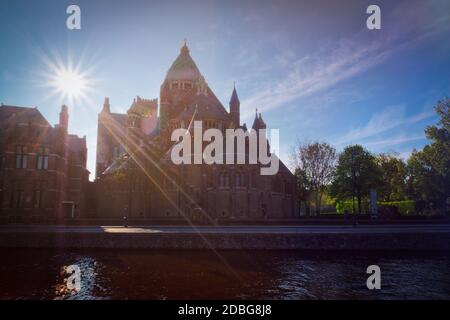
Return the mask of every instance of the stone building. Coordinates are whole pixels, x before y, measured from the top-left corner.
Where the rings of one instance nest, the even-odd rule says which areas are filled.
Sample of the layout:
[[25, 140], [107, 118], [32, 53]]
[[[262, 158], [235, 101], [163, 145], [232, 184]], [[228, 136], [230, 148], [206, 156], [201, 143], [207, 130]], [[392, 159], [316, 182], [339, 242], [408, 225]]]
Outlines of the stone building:
[[[261, 164], [187, 164], [175, 165], [170, 158], [170, 151], [174, 144], [171, 140], [171, 133], [176, 129], [182, 128], [192, 133], [194, 124], [201, 120], [203, 130], [214, 128], [223, 132], [227, 129], [241, 128], [244, 132], [248, 131], [246, 124], [240, 124], [240, 103], [236, 88], [233, 89], [229, 103], [229, 111], [225, 108], [210, 88], [191, 57], [188, 47], [184, 44], [178, 56], [169, 69], [160, 89], [159, 116], [157, 99], [148, 100], [137, 97], [131, 105], [126, 114], [111, 113], [110, 102], [107, 97], [98, 118], [98, 136], [97, 143], [96, 176], [97, 212], [100, 217], [120, 218], [124, 217], [149, 219], [212, 222], [227, 220], [249, 220], [292, 219], [297, 216], [295, 197], [295, 177], [280, 160], [280, 169], [276, 175], [266, 176], [260, 174]], [[261, 115], [256, 113], [252, 128], [256, 132], [267, 127]]]
[[87, 154], [86, 139], [68, 133], [68, 122], [69, 116], [67, 106], [62, 106], [58, 124], [52, 127], [37, 108], [0, 105], [0, 219], [5, 222], [51, 222], [81, 216], [84, 211], [84, 191], [88, 181], [89, 173], [86, 167]]

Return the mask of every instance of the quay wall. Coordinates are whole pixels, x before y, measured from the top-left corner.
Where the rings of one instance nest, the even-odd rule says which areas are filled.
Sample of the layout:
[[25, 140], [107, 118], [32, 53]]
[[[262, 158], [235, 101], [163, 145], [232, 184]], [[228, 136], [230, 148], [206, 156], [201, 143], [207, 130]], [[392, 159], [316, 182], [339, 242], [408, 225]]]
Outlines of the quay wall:
[[41, 248], [74, 248], [78, 249], [93, 248], [126, 249], [189, 249], [195, 250], [202, 249], [235, 250], [243, 249], [248, 250], [450, 250], [450, 233], [440, 232], [406, 233], [356, 233], [255, 233], [251, 234], [235, 233], [211, 233], [200, 236], [194, 233], [115, 233], [39, 232], [0, 232], [0, 247]]

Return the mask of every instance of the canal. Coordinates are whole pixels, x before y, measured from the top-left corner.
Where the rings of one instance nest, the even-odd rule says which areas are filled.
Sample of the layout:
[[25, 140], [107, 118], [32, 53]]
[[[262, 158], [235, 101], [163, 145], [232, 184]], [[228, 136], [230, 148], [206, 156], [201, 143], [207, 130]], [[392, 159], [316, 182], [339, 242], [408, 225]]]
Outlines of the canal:
[[[210, 251], [168, 250], [164, 251], [146, 250], [109, 250], [105, 249], [91, 250], [10, 249], [0, 248], [0, 299], [7, 299], [286, 299], [450, 299], [450, 256], [448, 252], [391, 252], [311, 251], [307, 252], [293, 251]], [[80, 292], [69, 291], [65, 283], [67, 276], [63, 267], [76, 264], [81, 270], [80, 280], [81, 288]], [[381, 268], [381, 290], [368, 290], [366, 286], [366, 267], [376, 264]]]

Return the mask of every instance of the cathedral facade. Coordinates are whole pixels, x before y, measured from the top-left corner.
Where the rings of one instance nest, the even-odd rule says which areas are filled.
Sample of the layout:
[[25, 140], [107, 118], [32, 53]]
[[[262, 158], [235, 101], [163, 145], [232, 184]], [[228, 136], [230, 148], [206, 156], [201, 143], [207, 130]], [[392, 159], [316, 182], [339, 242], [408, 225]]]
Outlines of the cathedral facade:
[[[228, 111], [222, 104], [208, 85], [191, 56], [186, 43], [169, 69], [161, 86], [159, 100], [136, 97], [125, 115], [111, 112], [110, 101], [106, 98], [98, 119], [95, 192], [96, 196], [96, 215], [100, 218], [116, 218], [171, 220], [211, 223], [230, 220], [249, 221], [280, 220], [295, 219], [298, 215], [295, 198], [295, 178], [288, 168], [280, 161], [278, 173], [274, 175], [260, 175], [261, 164], [206, 164], [173, 164], [170, 154], [175, 142], [171, 140], [172, 131], [183, 128], [188, 134], [193, 132], [195, 123], [201, 122], [203, 130], [214, 128], [224, 133], [226, 129], [242, 129], [245, 133], [250, 129], [240, 121], [240, 103], [236, 88], [232, 91]], [[256, 113], [251, 129], [256, 132], [267, 128], [261, 114]]]

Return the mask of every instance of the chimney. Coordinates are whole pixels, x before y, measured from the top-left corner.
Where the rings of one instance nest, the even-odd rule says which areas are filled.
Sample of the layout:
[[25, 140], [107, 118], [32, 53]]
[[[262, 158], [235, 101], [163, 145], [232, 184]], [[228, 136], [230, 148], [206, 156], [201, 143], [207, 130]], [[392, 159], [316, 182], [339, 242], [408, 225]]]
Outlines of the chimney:
[[68, 127], [68, 121], [69, 119], [68, 108], [66, 105], [62, 105], [61, 110], [59, 116], [59, 126], [65, 128], [67, 131]]
[[105, 97], [104, 103], [103, 105], [102, 114], [103, 112], [110, 113], [110, 108], [109, 97]]

